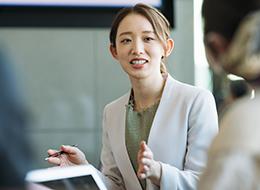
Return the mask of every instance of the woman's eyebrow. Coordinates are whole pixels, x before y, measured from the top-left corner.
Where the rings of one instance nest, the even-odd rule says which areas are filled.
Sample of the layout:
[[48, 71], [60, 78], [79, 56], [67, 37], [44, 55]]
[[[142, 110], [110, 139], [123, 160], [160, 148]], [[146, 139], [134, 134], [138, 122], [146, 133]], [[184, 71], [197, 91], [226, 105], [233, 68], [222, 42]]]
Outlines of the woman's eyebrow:
[[149, 30], [141, 32], [144, 33], [153, 33], [154, 34], [156, 32]]
[[[132, 33], [134, 32], [127, 31], [125, 32], [123, 32], [119, 34], [119, 36], [128, 35], [134, 34]], [[152, 30], [144, 30], [146, 31], [142, 31], [142, 33], [149, 34], [151, 33], [154, 34], [156, 33]]]
[[123, 32], [118, 35], [120, 36], [127, 35], [131, 35], [133, 33], [131, 32]]

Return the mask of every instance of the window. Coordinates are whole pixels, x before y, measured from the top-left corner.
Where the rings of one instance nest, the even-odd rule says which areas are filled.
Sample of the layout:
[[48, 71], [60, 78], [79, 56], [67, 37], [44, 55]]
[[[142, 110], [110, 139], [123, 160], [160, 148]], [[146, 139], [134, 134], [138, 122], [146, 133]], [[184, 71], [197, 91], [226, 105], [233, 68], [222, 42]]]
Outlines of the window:
[[211, 73], [206, 59], [203, 41], [203, 29], [201, 13], [202, 0], [194, 0], [194, 47], [194, 51], [195, 71], [195, 85], [201, 87], [206, 88], [212, 91], [212, 86]]
[[[135, 0], [130, 1], [114, 0], [0, 0], [0, 26], [5, 27], [110, 27], [113, 18], [119, 9], [126, 6], [133, 5], [141, 1]], [[174, 13], [173, 0], [142, 0], [143, 3], [151, 4], [161, 10], [163, 14], [167, 17], [173, 27], [174, 25]]]

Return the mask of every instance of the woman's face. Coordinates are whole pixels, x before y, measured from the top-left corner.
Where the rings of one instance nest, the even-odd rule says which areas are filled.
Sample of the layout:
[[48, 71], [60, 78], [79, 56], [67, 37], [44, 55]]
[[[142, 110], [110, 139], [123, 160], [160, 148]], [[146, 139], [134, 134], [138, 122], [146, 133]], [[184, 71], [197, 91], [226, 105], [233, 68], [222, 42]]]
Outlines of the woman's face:
[[156, 74], [160, 74], [160, 64], [162, 56], [165, 54], [163, 46], [161, 42], [156, 35], [153, 28], [151, 24], [144, 16], [137, 14], [129, 14], [123, 19], [119, 25], [116, 38], [116, 47], [111, 47], [111, 52], [114, 57], [118, 60], [123, 69], [131, 78], [140, 79], [156, 76]]

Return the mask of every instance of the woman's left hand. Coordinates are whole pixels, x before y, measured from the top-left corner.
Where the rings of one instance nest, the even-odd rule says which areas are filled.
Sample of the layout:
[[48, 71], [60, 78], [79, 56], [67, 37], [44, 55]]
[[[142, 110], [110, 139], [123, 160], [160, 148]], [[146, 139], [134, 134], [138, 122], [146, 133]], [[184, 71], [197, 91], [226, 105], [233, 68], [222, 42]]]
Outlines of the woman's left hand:
[[146, 145], [145, 141], [141, 141], [140, 146], [140, 147], [137, 158], [138, 165], [138, 169], [137, 176], [141, 179], [145, 179], [147, 178], [151, 180], [155, 185], [160, 186], [161, 170], [161, 164], [153, 159], [153, 154], [150, 148]]

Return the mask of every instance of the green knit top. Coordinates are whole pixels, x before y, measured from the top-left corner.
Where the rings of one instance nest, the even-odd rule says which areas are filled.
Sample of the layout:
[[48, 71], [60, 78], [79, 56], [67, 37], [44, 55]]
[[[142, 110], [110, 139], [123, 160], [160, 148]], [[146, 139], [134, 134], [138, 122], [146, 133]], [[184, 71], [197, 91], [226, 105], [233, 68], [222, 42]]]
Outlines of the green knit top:
[[[136, 173], [138, 169], [137, 156], [139, 150], [140, 142], [143, 140], [147, 142], [151, 127], [155, 114], [159, 104], [159, 102], [156, 102], [155, 104], [148, 108], [140, 112], [135, 111], [134, 108], [134, 101], [133, 96], [130, 96], [130, 99], [127, 107], [126, 108], [126, 128], [125, 132], [126, 146], [128, 153], [130, 159], [133, 167]], [[146, 188], [145, 180], [139, 180], [142, 186], [142, 190]]]

